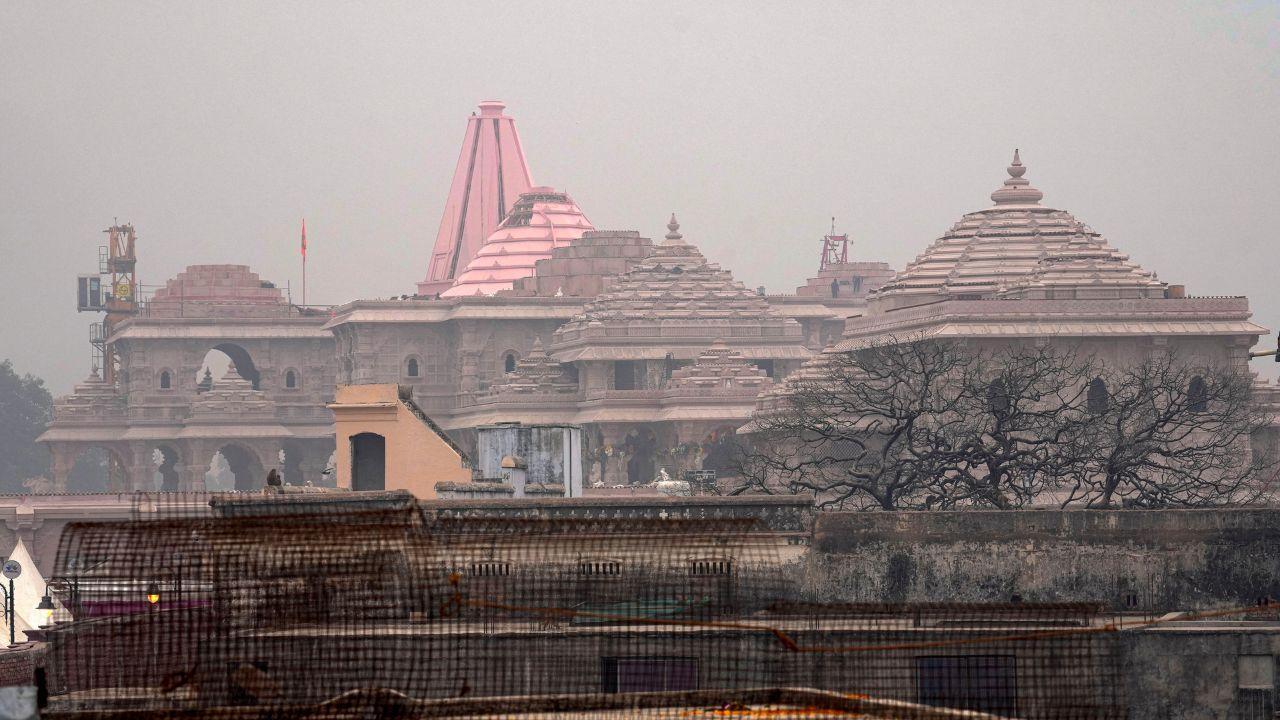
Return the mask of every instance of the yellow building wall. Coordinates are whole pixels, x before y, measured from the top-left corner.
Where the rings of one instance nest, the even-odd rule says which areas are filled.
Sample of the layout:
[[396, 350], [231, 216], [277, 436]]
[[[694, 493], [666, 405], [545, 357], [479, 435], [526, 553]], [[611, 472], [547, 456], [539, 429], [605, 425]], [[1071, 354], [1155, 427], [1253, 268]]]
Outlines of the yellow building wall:
[[436, 498], [435, 486], [438, 481], [469, 482], [472, 475], [462, 456], [429, 426], [421, 421], [399, 398], [398, 386], [394, 384], [341, 385], [336, 389], [335, 402], [327, 406], [333, 411], [336, 437], [336, 460], [335, 467], [337, 487], [352, 488], [352, 453], [351, 438], [362, 433], [373, 433], [383, 437], [385, 444], [385, 490], [407, 490], [420, 499]]

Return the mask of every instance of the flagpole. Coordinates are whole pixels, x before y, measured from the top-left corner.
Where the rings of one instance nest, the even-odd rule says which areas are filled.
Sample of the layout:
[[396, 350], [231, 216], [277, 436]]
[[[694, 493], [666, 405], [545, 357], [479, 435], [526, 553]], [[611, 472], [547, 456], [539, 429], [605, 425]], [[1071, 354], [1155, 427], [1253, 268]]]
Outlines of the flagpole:
[[302, 255], [302, 304], [305, 308], [307, 304], [306, 293], [306, 269], [307, 265], [306, 258], [306, 239], [305, 218], [303, 218], [302, 223], [301, 253]]

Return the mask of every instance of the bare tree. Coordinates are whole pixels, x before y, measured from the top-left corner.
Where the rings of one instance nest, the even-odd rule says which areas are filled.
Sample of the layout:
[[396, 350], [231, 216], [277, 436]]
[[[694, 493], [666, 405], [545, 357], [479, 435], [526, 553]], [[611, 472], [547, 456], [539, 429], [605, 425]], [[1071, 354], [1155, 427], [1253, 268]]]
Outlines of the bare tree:
[[1121, 504], [1146, 507], [1231, 504], [1257, 501], [1275, 475], [1276, 466], [1263, 432], [1273, 419], [1271, 411], [1256, 399], [1251, 375], [1231, 368], [1193, 366], [1179, 361], [1175, 354], [1167, 354], [1133, 366], [1101, 373], [1088, 384], [1090, 421], [1062, 452], [1087, 459], [1084, 466], [1064, 490], [1063, 505], [1080, 504], [1091, 507], [1105, 507]]
[[1254, 501], [1277, 467], [1258, 439], [1273, 418], [1255, 400], [1250, 376], [1229, 370], [1194, 369], [1169, 356], [1110, 371], [1088, 356], [1046, 345], [1015, 345], [998, 352], [974, 354], [951, 342], [915, 339], [885, 342], [853, 351], [829, 352], [788, 380], [782, 391], [761, 407], [754, 420], [751, 449], [741, 454], [739, 470], [745, 481], [735, 491], [812, 492], [822, 507], [900, 509], [979, 507], [1013, 508], [1047, 500], [1065, 505], [1110, 506], [1119, 503], [1143, 506], [1200, 505]]
[[813, 492], [822, 506], [889, 509], [929, 507], [937, 502], [938, 479], [956, 464], [961, 452], [951, 446], [952, 424], [960, 422], [965, 401], [963, 380], [972, 359], [951, 343], [919, 339], [909, 341], [881, 343], [850, 352], [826, 353], [817, 363], [788, 380], [788, 390], [755, 416], [751, 451], [744, 455], [741, 473], [751, 487], [768, 491]]
[[1081, 432], [1087, 398], [1087, 382], [1095, 373], [1093, 360], [1079, 358], [1074, 351], [1056, 349], [1048, 345], [1014, 346], [978, 356], [969, 364], [963, 380], [961, 420], [948, 426], [956, 434], [951, 443], [961, 454], [960, 462], [946, 473], [947, 489], [939, 495], [952, 505], [974, 504], [1005, 508], [1027, 505], [1048, 488], [1077, 473], [1082, 463], [1079, 455], [1061, 451]]

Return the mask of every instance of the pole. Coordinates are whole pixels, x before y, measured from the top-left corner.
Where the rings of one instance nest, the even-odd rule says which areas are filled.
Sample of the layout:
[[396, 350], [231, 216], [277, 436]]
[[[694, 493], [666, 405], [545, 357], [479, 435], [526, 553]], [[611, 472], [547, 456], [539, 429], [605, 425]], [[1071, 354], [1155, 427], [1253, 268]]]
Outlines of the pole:
[[10, 578], [8, 584], [8, 594], [7, 598], [9, 621], [9, 646], [16, 645], [15, 630], [15, 614], [14, 591], [14, 580]]
[[306, 298], [306, 256], [304, 253], [302, 260], [302, 305], [305, 307], [307, 303]]

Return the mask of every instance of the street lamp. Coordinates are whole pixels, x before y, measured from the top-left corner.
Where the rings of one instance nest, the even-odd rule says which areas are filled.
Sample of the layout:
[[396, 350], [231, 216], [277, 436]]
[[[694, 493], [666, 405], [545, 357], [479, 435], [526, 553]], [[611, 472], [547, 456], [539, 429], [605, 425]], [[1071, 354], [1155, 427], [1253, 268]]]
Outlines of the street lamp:
[[42, 612], [45, 626], [50, 625], [52, 621], [52, 615], [55, 609], [49, 590], [48, 585], [46, 585], [45, 592], [42, 596], [40, 601], [35, 610]]
[[153, 581], [146, 587], [146, 599], [148, 603], [154, 606], [160, 601], [160, 590], [158, 584]]

